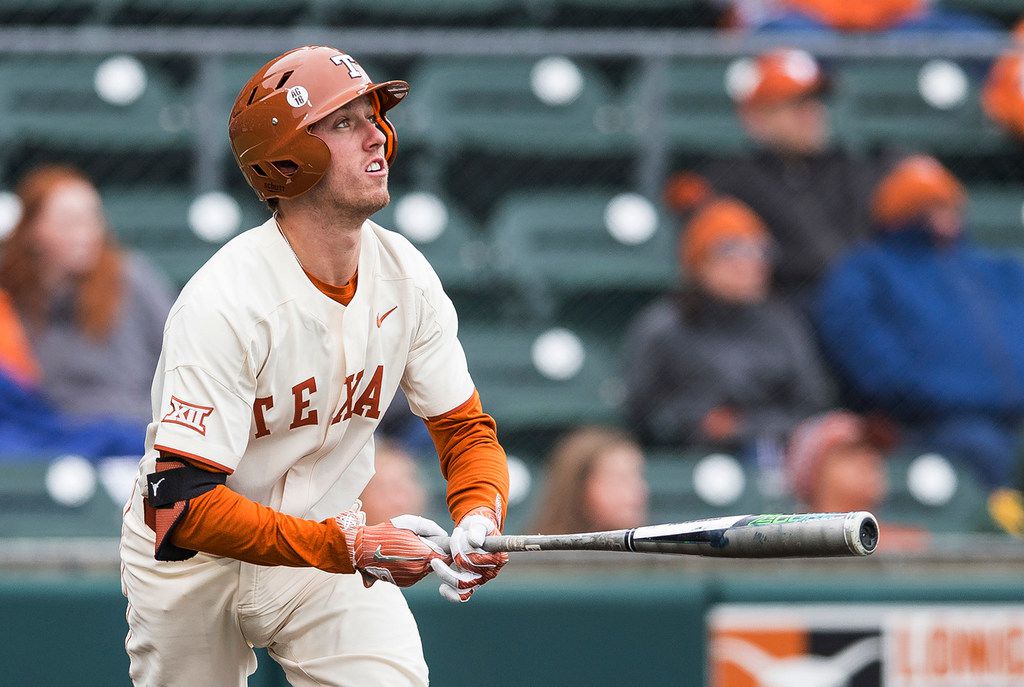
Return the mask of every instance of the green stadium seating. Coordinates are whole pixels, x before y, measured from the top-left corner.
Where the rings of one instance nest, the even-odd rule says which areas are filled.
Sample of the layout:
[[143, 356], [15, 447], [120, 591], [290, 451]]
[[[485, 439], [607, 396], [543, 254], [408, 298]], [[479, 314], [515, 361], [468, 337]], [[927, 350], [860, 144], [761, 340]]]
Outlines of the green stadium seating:
[[[967, 90], [960, 102], [946, 109], [939, 109], [926, 102], [921, 93], [918, 81], [926, 62], [919, 60], [880, 60], [845, 63], [835, 72], [834, 95], [834, 116], [836, 133], [852, 148], [863, 149], [885, 144], [937, 153], [976, 154], [1004, 149], [1006, 141], [1004, 134], [984, 116], [979, 100], [980, 80], [970, 67], [961, 66], [967, 79]], [[946, 86], [952, 91], [956, 91], [955, 77], [950, 77]]]
[[402, 106], [403, 130], [413, 133], [440, 154], [450, 154], [459, 149], [480, 150], [495, 153], [557, 157], [570, 155], [577, 158], [625, 154], [635, 151], [634, 143], [616, 120], [612, 90], [600, 73], [585, 65], [578, 65], [582, 79], [579, 92], [569, 103], [552, 105], [541, 101], [531, 88], [531, 72], [538, 61], [529, 59], [481, 57], [477, 58], [442, 58], [426, 60], [409, 77], [415, 91]]
[[427, 22], [435, 24], [441, 22], [457, 25], [471, 19], [494, 17], [517, 10], [521, 4], [520, 0], [348, 0], [342, 4], [335, 0], [311, 0], [314, 11], [321, 17], [329, 21], [336, 19], [342, 22], [347, 15], [355, 13], [361, 16], [370, 16], [382, 22]]
[[671, 288], [677, 278], [674, 234], [666, 217], [658, 215], [656, 228], [649, 239], [639, 244], [620, 243], [607, 231], [605, 217], [609, 202], [617, 195], [611, 191], [566, 189], [514, 194], [506, 198], [494, 212], [488, 231], [493, 238], [499, 267], [511, 282], [518, 284], [524, 298], [535, 300], [537, 311], [550, 313], [560, 299], [583, 293], [606, 294], [650, 294]]
[[[510, 295], [493, 268], [491, 249], [481, 229], [467, 213], [447, 199], [439, 198], [448, 212], [447, 223], [439, 236], [429, 241], [407, 235], [418, 250], [422, 252], [438, 275], [446, 292], [454, 302], [461, 321], [497, 321], [520, 314], [521, 308]], [[395, 231], [409, 230], [397, 223], [395, 215], [406, 200], [413, 200], [402, 190], [391, 189], [392, 202], [372, 218], [384, 228]], [[409, 212], [407, 207], [402, 213]]]
[[62, 505], [51, 497], [46, 484], [50, 462], [41, 458], [27, 457], [24, 462], [16, 462], [8, 455], [0, 466], [0, 538], [21, 537], [116, 537], [120, 535], [121, 504], [115, 503], [97, 480], [95, 492], [81, 505], [73, 506]]
[[276, 26], [295, 24], [304, 17], [307, 4], [306, 0], [284, 0], [239, 2], [235, 0], [158, 0], [122, 0], [124, 6], [121, 11], [123, 16], [133, 23], [144, 24], [162, 24], [253, 25], [268, 24]]
[[994, 248], [1024, 251], [1024, 188], [1012, 186], [973, 186], [968, 189], [969, 201], [967, 211], [967, 224], [974, 236], [980, 243]]
[[105, 22], [117, 14], [126, 0], [0, 0], [0, 23], [9, 24], [53, 24], [66, 25], [92, 21]]
[[[188, 214], [194, 195], [184, 189], [104, 188], [101, 191], [108, 220], [120, 240], [127, 246], [141, 251], [159, 267], [177, 287], [181, 287], [213, 255], [223, 242], [211, 243], [196, 236], [189, 227]], [[242, 197], [236, 197], [242, 212], [240, 232], [264, 222], [269, 216], [250, 193]]]
[[702, 498], [695, 487], [694, 471], [701, 460], [716, 452], [693, 450], [661, 450], [647, 452], [646, 475], [650, 490], [649, 504], [650, 512], [649, 520], [653, 523], [673, 522], [731, 515], [760, 513], [772, 509], [767, 507], [770, 500], [765, 498], [758, 489], [756, 473], [745, 465], [741, 466], [745, 480], [743, 488], [734, 501], [720, 505], [710, 503]]
[[620, 387], [612, 354], [597, 341], [580, 337], [585, 356], [577, 375], [565, 380], [552, 379], [543, 375], [533, 363], [532, 345], [545, 328], [517, 323], [508, 325], [488, 326], [465, 323], [460, 329], [459, 337], [466, 352], [470, 370], [485, 407], [497, 422], [499, 434], [529, 430], [560, 430], [586, 423], [613, 423], [617, 421]]
[[150, 151], [171, 148], [187, 148], [191, 143], [191, 132], [185, 126], [188, 114], [182, 97], [158, 69], [146, 68], [147, 86], [138, 99], [124, 106], [109, 103], [100, 98], [94, 87], [95, 72], [103, 60], [89, 57], [33, 57], [0, 57], [0, 141], [7, 147], [25, 144], [61, 150], [107, 152]]
[[982, 487], [970, 472], [951, 461], [957, 480], [956, 490], [948, 503], [938, 506], [932, 506], [919, 502], [908, 489], [908, 469], [916, 456], [901, 455], [892, 457], [887, 460], [889, 492], [885, 502], [876, 514], [882, 522], [919, 527], [935, 532], [957, 532], [972, 531], [984, 528], [987, 521], [985, 509], [986, 496]]
[[975, 13], [982, 13], [997, 16], [1008, 21], [1019, 19], [1024, 13], [1020, 0], [939, 0], [938, 4], [945, 8]]
[[[415, 235], [406, 235], [416, 247], [429, 261], [447, 290], [475, 290], [491, 279], [489, 267], [489, 251], [481, 230], [466, 213], [450, 202], [440, 199], [444, 204], [448, 218], [443, 230], [437, 237], [430, 240], [417, 239]], [[404, 228], [397, 223], [395, 214], [409, 194], [400, 190], [391, 189], [391, 203], [371, 218], [386, 229], [402, 233]]]
[[[722, 60], [690, 59], [669, 61], [658, 83], [664, 115], [661, 133], [670, 149], [676, 152], [718, 154], [741, 151], [748, 147], [747, 138], [736, 114], [736, 107], [726, 91], [726, 73], [730, 63]], [[656, 114], [649, 111], [644, 96], [645, 85], [642, 70], [638, 70], [629, 79], [629, 86], [624, 98], [624, 109], [628, 114], [627, 120], [636, 127], [639, 136], [658, 134], [648, 131]]]

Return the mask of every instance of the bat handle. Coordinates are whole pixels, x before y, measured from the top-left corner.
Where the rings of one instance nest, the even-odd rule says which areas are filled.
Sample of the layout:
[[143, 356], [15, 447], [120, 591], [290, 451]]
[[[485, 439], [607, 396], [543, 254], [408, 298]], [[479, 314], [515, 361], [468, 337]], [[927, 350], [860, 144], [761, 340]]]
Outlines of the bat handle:
[[[482, 547], [485, 551], [493, 553], [510, 551], [508, 541], [508, 537], [501, 535], [487, 536]], [[443, 549], [446, 553], [451, 553], [450, 546], [450, 537], [446, 535], [434, 535], [436, 536], [421, 537]]]

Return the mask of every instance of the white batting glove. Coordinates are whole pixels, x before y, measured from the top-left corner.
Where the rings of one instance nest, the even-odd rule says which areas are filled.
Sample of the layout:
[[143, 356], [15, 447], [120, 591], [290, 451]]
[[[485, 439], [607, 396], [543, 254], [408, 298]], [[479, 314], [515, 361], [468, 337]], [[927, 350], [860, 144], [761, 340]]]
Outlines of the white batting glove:
[[494, 510], [484, 507], [480, 507], [465, 515], [453, 531], [449, 541], [452, 559], [451, 565], [447, 565], [440, 560], [431, 560], [430, 565], [441, 580], [440, 593], [447, 600], [458, 603], [468, 601], [479, 586], [496, 577], [508, 560], [508, 553], [490, 553], [482, 549], [485, 537], [500, 534], [498, 526], [498, 518]]
[[339, 527], [345, 534], [353, 566], [361, 574], [365, 586], [369, 587], [378, 580], [383, 580], [401, 587], [411, 586], [430, 573], [434, 560], [443, 565], [453, 560], [446, 552], [426, 537], [446, 536], [445, 530], [432, 520], [414, 515], [401, 515], [378, 525], [365, 526], [365, 514], [360, 510], [361, 504], [357, 501], [354, 507], [337, 515], [335, 519]]

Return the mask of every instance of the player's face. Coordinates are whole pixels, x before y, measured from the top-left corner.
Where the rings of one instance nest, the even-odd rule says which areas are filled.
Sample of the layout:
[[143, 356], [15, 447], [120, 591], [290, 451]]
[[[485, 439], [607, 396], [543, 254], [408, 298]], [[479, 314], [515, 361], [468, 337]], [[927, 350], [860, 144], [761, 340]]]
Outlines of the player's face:
[[33, 229], [37, 246], [46, 269], [59, 278], [81, 276], [93, 268], [99, 258], [105, 236], [105, 228], [99, 195], [90, 185], [79, 182], [68, 182], [58, 187], [45, 202], [35, 222]]
[[377, 115], [368, 97], [364, 95], [337, 110], [314, 125], [310, 132], [323, 140], [331, 150], [331, 164], [323, 179], [311, 190], [312, 200], [335, 208], [344, 214], [363, 214], [367, 217], [384, 207], [390, 200], [387, 187], [388, 171], [384, 148], [386, 138], [376, 124]]
[[639, 451], [629, 446], [618, 446], [604, 453], [596, 462], [584, 487], [584, 501], [591, 526], [598, 530], [622, 529], [644, 525], [647, 519], [648, 495], [649, 489], [643, 473], [644, 457]]

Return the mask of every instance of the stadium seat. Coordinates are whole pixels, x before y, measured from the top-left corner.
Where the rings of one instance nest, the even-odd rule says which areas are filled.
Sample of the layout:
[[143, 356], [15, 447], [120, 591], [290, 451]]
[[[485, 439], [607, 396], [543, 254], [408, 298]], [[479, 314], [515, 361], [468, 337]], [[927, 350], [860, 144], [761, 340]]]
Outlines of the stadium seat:
[[521, 309], [497, 277], [492, 262], [491, 250], [480, 228], [467, 213], [447, 199], [430, 194], [391, 189], [391, 203], [371, 218], [385, 228], [402, 233], [422, 252], [438, 275], [447, 294], [454, 302], [461, 321], [496, 321], [521, 315]]
[[600, 73], [584, 65], [576, 65], [560, 58], [545, 60], [481, 57], [429, 59], [415, 70], [409, 79], [415, 86], [415, 96], [403, 105], [404, 128], [433, 147], [439, 154], [449, 154], [460, 148], [506, 154], [524, 154], [545, 157], [573, 156], [578, 158], [629, 153], [634, 146], [622, 129], [610, 87]]
[[276, 26], [296, 24], [304, 17], [307, 4], [306, 0], [250, 0], [244, 3], [233, 0], [204, 0], [200, 3], [193, 0], [123, 0], [124, 6], [118, 19], [138, 24], [239, 25], [271, 25]]
[[532, 302], [537, 312], [549, 316], [558, 309], [559, 301], [581, 294], [649, 296], [672, 287], [678, 278], [674, 234], [667, 219], [639, 196], [608, 191], [565, 189], [516, 194], [507, 197], [496, 210], [488, 228], [494, 242], [498, 267], [519, 290], [523, 298]]
[[[0, 465], [0, 538], [23, 537], [116, 537], [120, 535], [121, 504], [114, 501], [92, 471], [90, 477], [83, 479], [82, 470], [89, 472], [93, 469], [82, 461], [66, 476], [72, 481], [70, 485], [50, 474], [51, 461], [42, 457], [27, 456], [20, 460], [6, 455]], [[73, 498], [65, 505], [53, 497], [54, 493]]]
[[[182, 99], [168, 79], [157, 68], [145, 68], [145, 87], [136, 99], [123, 105], [114, 104], [101, 98], [95, 85], [97, 70], [104, 60], [88, 57], [33, 57], [0, 57], [0, 141], [6, 146], [31, 145], [60, 150], [109, 152], [148, 151], [191, 146], [190, 131], [186, 128], [188, 114]], [[138, 75], [129, 65], [127, 71], [115, 69], [109, 76], [109, 84], [117, 96], [128, 93]]]
[[373, 220], [385, 228], [405, 235], [430, 262], [446, 289], [463, 290], [480, 288], [483, 283], [490, 279], [488, 247], [482, 237], [482, 231], [466, 213], [449, 201], [430, 194], [391, 189], [391, 203], [373, 216]]
[[[460, 328], [459, 337], [466, 352], [470, 370], [486, 409], [495, 419], [501, 432], [517, 432], [525, 430], [560, 430], [585, 423], [611, 423], [618, 419], [617, 405], [621, 394], [612, 355], [599, 342], [580, 338], [558, 329], [544, 338], [545, 327], [518, 324], [487, 327], [467, 323]], [[537, 363], [546, 369], [547, 375], [539, 369]]]
[[[736, 114], [736, 108], [726, 90], [726, 75], [730, 62], [705, 59], [670, 60], [660, 78], [659, 89], [663, 99], [662, 135], [672, 152], [721, 154], [745, 150], [748, 145], [746, 136]], [[629, 79], [624, 101], [624, 110], [628, 113], [627, 120], [635, 128], [638, 136], [648, 135], [653, 119], [658, 114], [649, 111], [644, 95], [645, 87], [643, 70], [636, 70]]]
[[945, 61], [876, 60], [869, 62], [846, 63], [836, 70], [834, 88], [835, 130], [848, 146], [857, 149], [867, 149], [884, 144], [936, 153], [976, 154], [1005, 148], [1005, 137], [983, 114], [979, 99], [981, 73], [978, 67]]
[[[194, 273], [230, 236], [212, 242], [201, 239], [190, 227], [189, 213], [195, 195], [183, 189], [102, 188], [101, 192], [108, 220], [121, 241], [127, 246], [141, 251], [161, 269], [177, 287], [183, 286]], [[266, 212], [250, 194], [236, 198], [242, 215], [236, 231], [242, 231], [262, 223], [268, 218]]]
[[[763, 513], [767, 502], [758, 490], [755, 472], [731, 457], [709, 451], [689, 450], [658, 450], [647, 453], [646, 475], [650, 490], [649, 505], [651, 523], [663, 523], [732, 515]], [[726, 476], [716, 469], [715, 461], [725, 461], [728, 468]], [[712, 463], [701, 463], [711, 457]]]
[[968, 189], [967, 225], [979, 242], [993, 248], [1014, 250], [1024, 253], [1024, 189], [1013, 186], [973, 186]]
[[1022, 13], [1022, 8], [1020, 0], [940, 0], [937, 4], [947, 9], [965, 11], [965, 12], [986, 14], [996, 16], [1009, 22], [1019, 19]]
[[312, 0], [314, 11], [323, 21], [343, 23], [354, 14], [357, 18], [374, 20], [380, 25], [403, 23], [418, 25], [425, 23], [458, 25], [470, 21], [499, 17], [517, 11], [522, 4], [520, 0], [349, 0], [343, 4], [333, 0]]
[[[971, 531], [983, 526], [987, 519], [985, 508], [986, 497], [983, 489], [971, 473], [950, 460], [947, 464], [952, 468], [955, 479], [948, 501], [935, 505], [926, 504], [914, 493], [909, 482], [914, 473], [912, 467], [917, 456], [903, 455], [889, 458], [887, 464], [889, 491], [886, 501], [877, 514], [882, 522], [921, 527], [934, 532], [958, 532]], [[933, 481], [924, 476], [925, 481]]]

